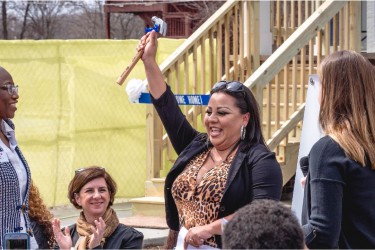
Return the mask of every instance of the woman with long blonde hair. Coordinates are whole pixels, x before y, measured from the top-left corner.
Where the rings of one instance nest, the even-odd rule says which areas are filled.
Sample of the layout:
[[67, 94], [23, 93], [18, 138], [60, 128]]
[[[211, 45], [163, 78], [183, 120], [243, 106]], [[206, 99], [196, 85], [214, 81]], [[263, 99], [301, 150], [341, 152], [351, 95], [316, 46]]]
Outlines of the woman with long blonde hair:
[[374, 66], [358, 52], [343, 50], [329, 55], [323, 60], [319, 70], [321, 85], [319, 122], [326, 135], [317, 142], [310, 151], [309, 160], [309, 172], [307, 176], [304, 201], [307, 206], [306, 216], [302, 220], [307, 248], [352, 248], [356, 249], [375, 248], [375, 94], [375, 73]]

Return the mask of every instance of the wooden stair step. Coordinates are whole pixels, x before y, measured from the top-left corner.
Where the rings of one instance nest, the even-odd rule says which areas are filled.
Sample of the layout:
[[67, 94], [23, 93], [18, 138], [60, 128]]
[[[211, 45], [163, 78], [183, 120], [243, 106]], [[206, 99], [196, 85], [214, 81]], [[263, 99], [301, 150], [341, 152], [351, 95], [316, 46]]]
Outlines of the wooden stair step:
[[128, 226], [139, 228], [144, 228], [163, 229], [168, 229], [168, 227], [166, 223], [166, 219], [165, 217], [157, 216], [148, 216], [137, 215], [133, 216], [121, 218], [120, 217], [120, 222]]
[[283, 186], [293, 177], [296, 171], [297, 162], [298, 154], [300, 144], [299, 142], [295, 142], [293, 143], [289, 143], [285, 146], [284, 147], [284, 160], [282, 165], [281, 163], [281, 168], [283, 176]]
[[129, 201], [132, 205], [133, 215], [152, 216], [158, 216], [165, 217], [165, 208], [164, 197], [146, 196], [147, 197], [134, 198], [129, 200]]
[[164, 195], [164, 188], [165, 178], [152, 178], [151, 180], [147, 180], [145, 183], [145, 196], [156, 197], [163, 197]]

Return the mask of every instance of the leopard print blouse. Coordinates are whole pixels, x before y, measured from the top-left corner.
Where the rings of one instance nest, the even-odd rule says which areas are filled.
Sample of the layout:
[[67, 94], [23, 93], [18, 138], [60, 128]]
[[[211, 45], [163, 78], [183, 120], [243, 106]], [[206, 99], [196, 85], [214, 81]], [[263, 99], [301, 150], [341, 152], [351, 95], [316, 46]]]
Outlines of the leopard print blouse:
[[[214, 167], [202, 176], [200, 183], [196, 183], [197, 176], [200, 169], [203, 165], [209, 155], [210, 149], [198, 155], [189, 162], [181, 174], [177, 177], [172, 186], [172, 195], [175, 201], [178, 210], [180, 225], [188, 229], [196, 226], [207, 225], [217, 220], [220, 204], [224, 191], [230, 166], [234, 157], [233, 155], [219, 165]], [[214, 237], [210, 237], [204, 244], [209, 245], [213, 247], [217, 247]]]

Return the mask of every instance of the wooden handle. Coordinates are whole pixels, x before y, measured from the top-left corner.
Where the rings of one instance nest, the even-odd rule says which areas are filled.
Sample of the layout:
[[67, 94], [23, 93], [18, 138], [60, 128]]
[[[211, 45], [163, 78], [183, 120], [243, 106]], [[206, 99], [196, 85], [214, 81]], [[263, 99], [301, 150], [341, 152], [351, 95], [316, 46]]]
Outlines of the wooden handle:
[[144, 52], [144, 50], [139, 50], [132, 60], [131, 64], [125, 68], [125, 69], [118, 79], [117, 79], [116, 83], [120, 85], [122, 85], [134, 67], [142, 56]]

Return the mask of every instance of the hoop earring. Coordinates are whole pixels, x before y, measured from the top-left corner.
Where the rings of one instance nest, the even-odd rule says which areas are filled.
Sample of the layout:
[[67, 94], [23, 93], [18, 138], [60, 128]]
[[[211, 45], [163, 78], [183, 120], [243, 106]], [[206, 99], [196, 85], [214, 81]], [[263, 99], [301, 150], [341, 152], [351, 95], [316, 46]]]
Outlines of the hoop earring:
[[240, 134], [240, 139], [243, 140], [245, 139], [246, 133], [246, 128], [243, 124], [241, 127]]

